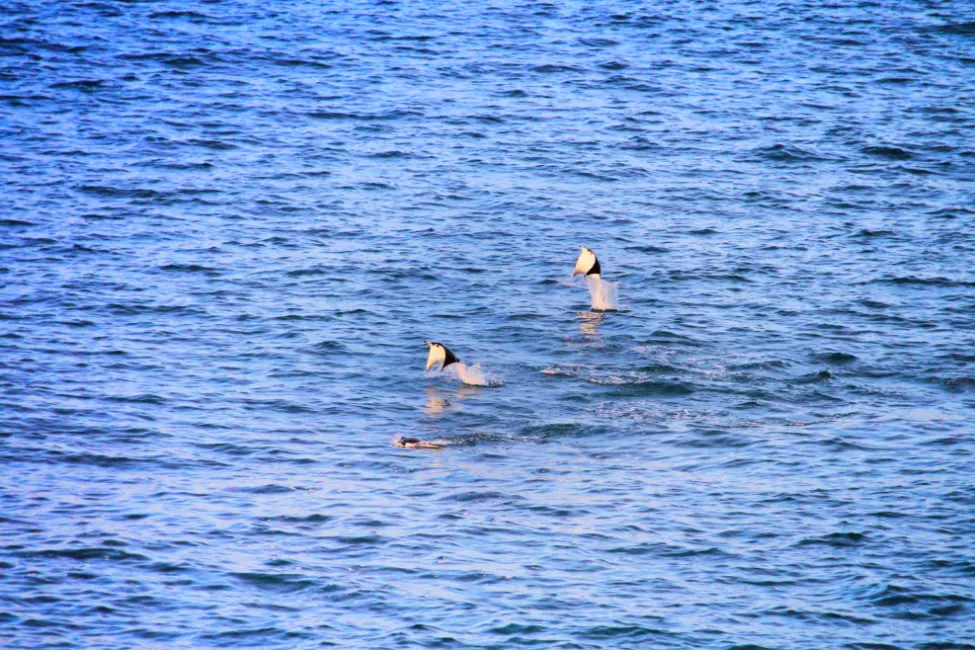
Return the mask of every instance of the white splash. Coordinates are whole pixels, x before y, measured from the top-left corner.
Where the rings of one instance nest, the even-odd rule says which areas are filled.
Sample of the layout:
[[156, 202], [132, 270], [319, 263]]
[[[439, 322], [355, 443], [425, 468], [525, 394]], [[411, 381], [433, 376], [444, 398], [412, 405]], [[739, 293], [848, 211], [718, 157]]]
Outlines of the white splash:
[[487, 375], [482, 369], [480, 364], [475, 364], [468, 366], [461, 362], [450, 365], [445, 371], [449, 372], [453, 370], [460, 381], [467, 385], [476, 386], [494, 387], [503, 385], [502, 381], [492, 376]]
[[586, 279], [591, 299], [591, 307], [595, 310], [614, 310], [618, 309], [618, 294], [617, 296], [618, 283], [602, 280], [600, 276], [595, 274], [586, 276]]

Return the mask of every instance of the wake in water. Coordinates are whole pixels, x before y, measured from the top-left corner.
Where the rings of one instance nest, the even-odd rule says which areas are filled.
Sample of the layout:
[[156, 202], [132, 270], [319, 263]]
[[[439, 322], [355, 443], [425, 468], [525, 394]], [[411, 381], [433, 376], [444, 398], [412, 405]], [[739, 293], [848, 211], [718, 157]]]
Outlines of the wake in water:
[[499, 433], [478, 432], [461, 434], [445, 438], [438, 438], [428, 439], [399, 435], [394, 436], [390, 442], [395, 446], [406, 449], [433, 450], [442, 450], [448, 447], [466, 447], [475, 446], [481, 443], [500, 443], [521, 440], [531, 440], [536, 438], [526, 436], [522, 437]]
[[594, 252], [590, 249], [582, 247], [572, 275], [585, 274], [591, 300], [591, 306], [593, 310], [605, 311], [618, 309], [618, 283], [605, 281], [601, 277], [601, 266]]
[[466, 385], [492, 387], [502, 386], [503, 382], [495, 377], [487, 375], [482, 369], [480, 364], [466, 365], [446, 346], [438, 342], [428, 341], [424, 342], [429, 346], [429, 352], [426, 367], [428, 371], [439, 363], [441, 372], [447, 372], [455, 376]]
[[395, 446], [408, 449], [443, 450], [450, 441], [438, 440], [425, 440], [417, 438], [401, 436], [393, 439], [393, 443]]

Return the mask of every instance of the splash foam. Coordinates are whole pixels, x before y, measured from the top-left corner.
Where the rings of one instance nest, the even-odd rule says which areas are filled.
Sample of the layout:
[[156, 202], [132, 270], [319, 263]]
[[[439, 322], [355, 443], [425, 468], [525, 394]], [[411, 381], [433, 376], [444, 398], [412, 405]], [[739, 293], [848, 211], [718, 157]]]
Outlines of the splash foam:
[[483, 371], [480, 364], [475, 364], [468, 366], [459, 362], [450, 366], [449, 368], [455, 368], [457, 377], [465, 384], [475, 386], [495, 387], [503, 385], [503, 382], [496, 378], [488, 375]]
[[618, 283], [610, 282], [603, 280], [597, 275], [588, 275], [586, 278], [591, 299], [591, 307], [595, 310], [614, 310], [618, 309], [618, 297], [617, 295]]

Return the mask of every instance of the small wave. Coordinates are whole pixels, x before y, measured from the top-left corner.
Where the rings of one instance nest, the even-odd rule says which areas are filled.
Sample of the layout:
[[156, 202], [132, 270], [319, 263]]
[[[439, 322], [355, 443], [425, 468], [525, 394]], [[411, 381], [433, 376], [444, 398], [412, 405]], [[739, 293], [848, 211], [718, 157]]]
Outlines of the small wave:
[[747, 370], [777, 370], [790, 367], [791, 364], [787, 361], [775, 359], [775, 360], [749, 362], [729, 365], [727, 369], [736, 371]]
[[281, 515], [273, 517], [267, 519], [292, 523], [325, 523], [333, 520], [333, 517], [316, 513], [304, 516], [294, 515]]
[[149, 19], [159, 19], [166, 18], [177, 19], [184, 18], [194, 20], [206, 20], [210, 18], [209, 16], [194, 11], [186, 10], [170, 10], [168, 11], [164, 11], [154, 12], [149, 14]]
[[563, 438], [570, 437], [589, 436], [607, 431], [602, 427], [584, 426], [580, 424], [570, 423], [552, 423], [554, 424], [532, 425], [524, 427], [519, 430], [518, 437], [529, 440], [545, 441], [554, 438]]
[[970, 391], [975, 389], [975, 377], [949, 377], [945, 378], [938, 378], [932, 381], [942, 386], [946, 390], [950, 392], [961, 393]]
[[913, 158], [914, 154], [904, 149], [892, 146], [868, 146], [861, 149], [862, 153], [892, 160], [908, 160]]
[[846, 365], [854, 362], [858, 360], [856, 356], [852, 354], [840, 352], [827, 352], [823, 353], [816, 353], [812, 355], [812, 359], [836, 365]]
[[765, 160], [777, 162], [801, 162], [824, 161], [829, 160], [832, 158], [806, 150], [794, 145], [780, 144], [755, 149], [745, 158], [759, 160]]
[[893, 231], [881, 229], [879, 230], [861, 229], [852, 236], [859, 238], [890, 237], [897, 235]]
[[293, 277], [316, 276], [326, 275], [334, 270], [321, 266], [317, 266], [309, 268], [292, 270], [287, 272], [286, 275]]
[[255, 494], [284, 494], [294, 492], [297, 488], [276, 484], [267, 484], [262, 486], [239, 488], [233, 488], [232, 491], [245, 492]]
[[647, 555], [654, 555], [662, 557], [678, 557], [690, 551], [694, 554], [693, 549], [660, 542], [643, 542], [632, 546], [624, 546], [611, 548], [606, 552], [638, 556]]
[[29, 551], [19, 552], [20, 556], [29, 558], [33, 557], [44, 558], [64, 558], [78, 560], [92, 560], [101, 559], [115, 561], [137, 560], [142, 561], [150, 559], [140, 554], [127, 552], [113, 547], [84, 547], [86, 548], [62, 549], [50, 549], [35, 551]]
[[532, 71], [540, 73], [547, 74], [566, 72], [579, 72], [579, 69], [570, 65], [548, 64], [543, 64], [531, 67]]
[[637, 368], [637, 371], [652, 374], [675, 374], [680, 373], [678, 369], [672, 366], [665, 364], [651, 364]]
[[311, 59], [282, 58], [273, 60], [274, 64], [285, 67], [295, 67], [304, 66], [322, 69], [331, 69], [333, 66], [327, 63]]
[[649, 245], [643, 246], [630, 246], [626, 247], [626, 250], [631, 250], [643, 253], [651, 254], [666, 253], [670, 253], [671, 251], [665, 248]]
[[579, 39], [580, 43], [587, 46], [597, 48], [613, 47], [614, 46], [619, 45], [619, 42], [613, 39], [596, 37], [584, 37]]
[[300, 574], [273, 574], [253, 572], [230, 573], [238, 580], [263, 590], [279, 593], [292, 593], [304, 590], [315, 585], [315, 581]]
[[475, 503], [481, 503], [494, 500], [510, 500], [514, 498], [521, 499], [519, 497], [495, 491], [478, 491], [475, 490], [450, 494], [442, 498], [441, 501], [448, 501], [466, 503], [474, 502]]
[[612, 394], [619, 396], [681, 396], [688, 395], [694, 392], [693, 388], [681, 382], [676, 382], [645, 380], [632, 381], [620, 380], [601, 380], [590, 377], [589, 382], [614, 388]]
[[151, 404], [160, 405], [166, 402], [165, 398], [151, 393], [144, 393], [128, 396], [108, 396], [104, 398], [110, 401], [140, 404]]
[[379, 159], [405, 159], [414, 158], [413, 154], [397, 150], [389, 150], [391, 151], [380, 152], [367, 155], [368, 158]]
[[405, 117], [418, 115], [415, 111], [393, 110], [381, 113], [364, 114], [333, 111], [314, 111], [306, 113], [307, 116], [317, 119], [330, 120], [374, 121], [396, 120]]
[[554, 365], [545, 368], [540, 371], [543, 374], [551, 376], [555, 376], [574, 377], [579, 375], [582, 366], [574, 366]]
[[947, 287], [971, 287], [975, 286], [975, 281], [954, 280], [940, 276], [926, 278], [914, 276], [898, 276], [872, 280], [873, 283], [878, 283], [900, 285], [942, 286]]
[[858, 301], [861, 305], [873, 309], [887, 309], [892, 306], [888, 304], [883, 302], [867, 299], [862, 299]]
[[579, 633], [583, 638], [599, 640], [614, 639], [630, 639], [639, 638], [647, 636], [674, 636], [673, 632], [660, 629], [646, 627], [638, 625], [600, 625], [583, 630]]
[[928, 30], [946, 34], [969, 36], [975, 37], [975, 22], [965, 22], [967, 23], [944, 24], [927, 28]]
[[198, 272], [212, 275], [218, 273], [218, 270], [212, 267], [208, 267], [194, 264], [184, 264], [173, 263], [158, 267], [164, 271], [194, 273]]
[[217, 151], [223, 151], [237, 149], [237, 145], [226, 141], [214, 139], [190, 139], [185, 142], [191, 145], [198, 146]]
[[489, 630], [490, 633], [502, 635], [527, 634], [534, 634], [543, 632], [547, 629], [538, 625], [523, 625], [515, 623], [510, 623], [505, 625], [494, 627]]
[[326, 340], [318, 343], [313, 346], [317, 350], [332, 352], [337, 352], [344, 351], [348, 348], [342, 343], [334, 340]]
[[51, 88], [64, 89], [71, 89], [90, 90], [98, 88], [105, 84], [106, 80], [102, 79], [86, 80], [82, 80], [68, 81], [55, 83], [51, 85]]
[[122, 188], [94, 185], [84, 185], [77, 188], [81, 191], [90, 194], [108, 197], [119, 198], [143, 198], [150, 199], [159, 197], [160, 193], [154, 190], [146, 188]]
[[901, 166], [897, 168], [911, 174], [920, 176], [937, 175], [939, 174], [939, 172], [932, 170], [919, 167], [913, 167]]
[[834, 533], [819, 537], [809, 538], [802, 539], [797, 545], [801, 546], [822, 545], [840, 548], [844, 548], [856, 546], [864, 542], [867, 538], [866, 534], [854, 532], [847, 532], [845, 533]]

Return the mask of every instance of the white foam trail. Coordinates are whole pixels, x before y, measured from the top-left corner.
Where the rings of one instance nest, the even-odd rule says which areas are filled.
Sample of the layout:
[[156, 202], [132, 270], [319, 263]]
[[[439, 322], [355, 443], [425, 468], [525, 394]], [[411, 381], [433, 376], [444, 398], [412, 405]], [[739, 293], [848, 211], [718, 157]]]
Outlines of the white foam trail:
[[460, 362], [448, 366], [448, 370], [455, 367], [457, 376], [464, 384], [474, 386], [489, 386], [491, 387], [503, 385], [503, 382], [493, 377], [486, 375], [479, 364], [475, 364], [468, 366]]
[[614, 310], [618, 309], [618, 298], [617, 293], [618, 283], [610, 282], [603, 280], [597, 275], [588, 275], [586, 278], [591, 299], [591, 307], [595, 310]]

